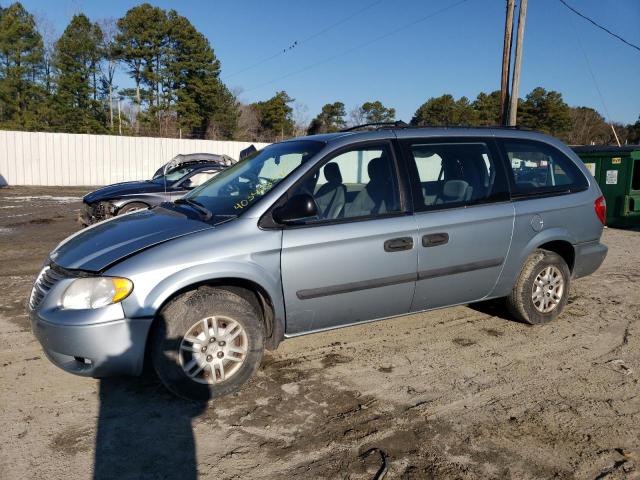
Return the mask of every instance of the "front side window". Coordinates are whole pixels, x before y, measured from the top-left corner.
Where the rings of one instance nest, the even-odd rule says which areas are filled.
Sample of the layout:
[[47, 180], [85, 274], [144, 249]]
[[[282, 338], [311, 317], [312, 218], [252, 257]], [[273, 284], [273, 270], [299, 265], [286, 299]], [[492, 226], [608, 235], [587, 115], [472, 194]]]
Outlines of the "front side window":
[[303, 163], [307, 161], [323, 147], [324, 143], [313, 141], [299, 140], [280, 143], [271, 145], [249, 156], [218, 174], [214, 178], [193, 190], [183, 198], [196, 202], [205, 207], [215, 216], [237, 216], [244, 212]]
[[318, 216], [312, 222], [349, 218], [368, 217], [400, 212], [400, 198], [395, 164], [389, 146], [385, 145], [357, 148], [337, 155], [307, 174], [291, 195], [308, 194], [313, 196], [318, 210]]
[[406, 150], [415, 167], [419, 183], [414, 189], [415, 210], [419, 211], [458, 206], [501, 199], [507, 195], [503, 177], [499, 173], [494, 159], [487, 144], [478, 142], [427, 143], [416, 141], [407, 145]]
[[546, 145], [535, 142], [508, 140], [503, 143], [511, 170], [512, 170], [515, 189], [515, 193], [527, 194], [529, 193], [563, 191], [575, 189], [582, 189], [587, 187], [587, 182], [583, 175], [570, 159], [559, 151]]

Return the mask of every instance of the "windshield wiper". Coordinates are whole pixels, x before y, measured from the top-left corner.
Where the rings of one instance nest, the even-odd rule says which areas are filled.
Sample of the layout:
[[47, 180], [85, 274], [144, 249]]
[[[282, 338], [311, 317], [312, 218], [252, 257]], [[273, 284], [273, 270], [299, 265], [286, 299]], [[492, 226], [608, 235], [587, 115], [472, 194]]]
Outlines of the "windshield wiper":
[[213, 215], [212, 212], [199, 202], [195, 200], [188, 198], [181, 198], [174, 201], [175, 204], [186, 204], [198, 211], [204, 216], [204, 220], [207, 221], [211, 219]]

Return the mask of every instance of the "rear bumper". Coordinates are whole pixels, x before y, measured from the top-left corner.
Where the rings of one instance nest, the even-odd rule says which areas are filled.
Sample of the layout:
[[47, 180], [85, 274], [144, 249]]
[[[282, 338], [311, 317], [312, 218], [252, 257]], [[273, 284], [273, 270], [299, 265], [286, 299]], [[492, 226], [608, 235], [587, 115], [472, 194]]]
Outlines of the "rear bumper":
[[598, 241], [594, 241], [575, 245], [575, 262], [573, 272], [573, 277], [576, 278], [584, 277], [593, 273], [601, 266], [607, 254], [608, 250], [607, 246]]
[[64, 324], [42, 318], [37, 311], [30, 311], [32, 331], [41, 344], [46, 355], [53, 364], [70, 373], [83, 376], [100, 377], [119, 375], [138, 375], [142, 372], [147, 336], [152, 322], [152, 318], [132, 319], [123, 318], [100, 323]]

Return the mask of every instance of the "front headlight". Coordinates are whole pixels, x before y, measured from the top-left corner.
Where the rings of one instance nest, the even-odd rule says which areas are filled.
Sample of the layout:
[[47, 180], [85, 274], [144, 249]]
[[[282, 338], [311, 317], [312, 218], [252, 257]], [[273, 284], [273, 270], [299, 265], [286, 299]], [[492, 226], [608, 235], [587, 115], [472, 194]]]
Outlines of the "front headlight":
[[95, 309], [119, 302], [125, 299], [133, 290], [133, 283], [129, 280], [125, 278], [111, 277], [88, 277], [74, 280], [64, 293], [62, 299], [62, 308], [67, 309]]

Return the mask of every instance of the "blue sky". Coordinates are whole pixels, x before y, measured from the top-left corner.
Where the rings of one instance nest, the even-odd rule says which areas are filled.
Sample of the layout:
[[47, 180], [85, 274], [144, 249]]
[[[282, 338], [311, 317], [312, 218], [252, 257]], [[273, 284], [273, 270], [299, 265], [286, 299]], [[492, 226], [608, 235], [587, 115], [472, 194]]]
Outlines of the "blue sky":
[[[369, 0], [311, 2], [304, 0], [239, 0], [222, 2], [198, 0], [148, 2], [167, 9], [174, 8], [208, 37], [222, 64], [222, 78], [230, 88], [241, 90], [240, 99], [247, 102], [269, 98], [278, 90], [284, 90], [308, 108], [308, 117], [315, 116], [323, 104], [340, 100], [346, 104], [347, 110], [365, 101], [378, 99], [397, 110], [398, 118], [409, 121], [415, 110], [428, 98], [446, 93], [473, 98], [481, 91], [499, 89], [505, 0], [469, 0], [434, 17], [400, 30], [404, 26], [461, 0]], [[635, 121], [640, 114], [640, 53], [571, 13], [557, 0], [529, 0], [520, 91], [521, 97], [536, 86], [560, 91], [569, 105], [594, 107], [611, 120], [627, 123]], [[73, 13], [82, 11], [93, 20], [109, 17], [119, 17], [139, 2], [128, 0], [21, 0], [27, 10], [48, 18], [60, 35]], [[633, 43], [640, 44], [640, 0], [567, 0], [571, 5]], [[257, 67], [237, 73], [251, 65], [315, 34], [358, 11], [358, 15]], [[608, 116], [586, 64], [585, 51], [608, 110]], [[387, 33], [398, 30], [384, 39], [359, 47]], [[124, 74], [120, 86], [127, 86]], [[0, 0], [5, 7], [10, 1]]]

